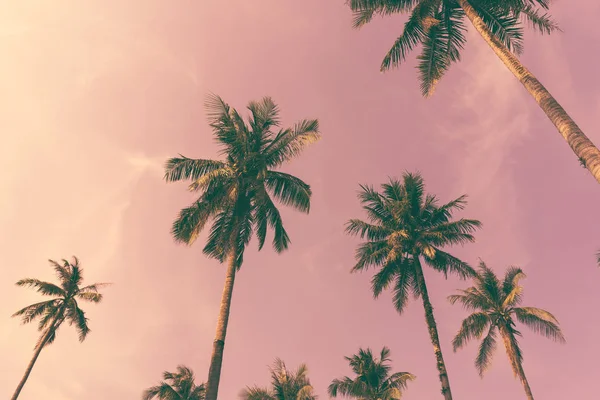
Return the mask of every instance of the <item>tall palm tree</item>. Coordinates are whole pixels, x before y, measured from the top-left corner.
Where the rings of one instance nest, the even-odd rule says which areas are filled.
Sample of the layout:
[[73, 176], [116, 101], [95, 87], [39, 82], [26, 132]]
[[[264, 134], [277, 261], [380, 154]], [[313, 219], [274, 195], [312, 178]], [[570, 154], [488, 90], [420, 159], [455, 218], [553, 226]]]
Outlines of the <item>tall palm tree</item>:
[[438, 82], [453, 62], [460, 61], [460, 53], [466, 41], [465, 33], [467, 29], [464, 22], [466, 17], [508, 69], [512, 72], [530, 94], [567, 142], [582, 164], [600, 183], [600, 151], [582, 131], [550, 93], [520, 61], [518, 55], [523, 51], [523, 21], [545, 35], [560, 29], [545, 10], [549, 8], [550, 0], [348, 0], [351, 8], [354, 12], [353, 27], [358, 28], [370, 22], [375, 15], [387, 15], [399, 13], [410, 13], [409, 18], [400, 37], [396, 40], [381, 64], [382, 71], [398, 66], [405, 61], [407, 54], [421, 43], [423, 47], [419, 60], [419, 69], [422, 94], [427, 97], [432, 94]]
[[328, 389], [329, 395], [334, 398], [339, 395], [359, 400], [399, 400], [407, 386], [407, 382], [417, 378], [409, 372], [403, 372], [391, 373], [391, 366], [390, 351], [387, 347], [383, 347], [380, 354], [379, 359], [375, 358], [370, 348], [365, 350], [361, 348], [357, 354], [344, 358], [349, 362], [350, 366], [356, 377], [352, 378], [346, 376], [341, 379], [334, 379]]
[[107, 283], [98, 283], [81, 287], [83, 280], [83, 270], [80, 266], [77, 258], [73, 256], [73, 262], [62, 259], [62, 264], [53, 260], [49, 260], [59, 280], [58, 285], [36, 279], [30, 278], [19, 280], [15, 285], [33, 288], [42, 295], [52, 297], [52, 299], [30, 305], [14, 313], [11, 317], [21, 317], [22, 323], [27, 324], [39, 318], [38, 329], [42, 333], [34, 348], [34, 354], [28, 366], [11, 399], [16, 400], [25, 384], [43, 348], [54, 342], [57, 331], [64, 321], [68, 321], [70, 325], [74, 325], [78, 333], [80, 342], [84, 341], [90, 331], [85, 313], [79, 306], [78, 300], [99, 303], [104, 296], [98, 290], [108, 285]]
[[241, 392], [240, 397], [243, 400], [316, 400], [317, 396], [313, 392], [313, 388], [308, 377], [308, 369], [305, 364], [301, 364], [296, 371], [292, 371], [288, 370], [285, 364], [281, 359], [277, 358], [274, 363], [273, 367], [270, 368], [271, 374], [271, 388], [263, 388], [256, 386], [252, 387], [248, 387]]
[[493, 352], [496, 347], [496, 340], [498, 332], [503, 342], [515, 376], [519, 378], [522, 383], [528, 399], [532, 400], [533, 396], [524, 372], [522, 352], [517, 339], [521, 334], [516, 328], [515, 320], [525, 325], [534, 331], [558, 342], [566, 342], [559, 327], [559, 323], [553, 315], [547, 311], [532, 307], [521, 307], [523, 289], [519, 282], [525, 275], [521, 269], [516, 267], [508, 267], [502, 282], [495, 274], [482, 260], [477, 275], [473, 278], [475, 285], [465, 290], [459, 290], [460, 294], [449, 296], [449, 301], [453, 304], [459, 301], [465, 309], [474, 312], [463, 320], [461, 327], [453, 341], [454, 351], [464, 346], [470, 340], [474, 338], [480, 339], [486, 334], [481, 342], [475, 364], [477, 370], [481, 377], [490, 366]]
[[189, 368], [181, 364], [177, 368], [177, 372], [173, 373], [167, 371], [163, 372], [163, 381], [159, 385], [151, 387], [143, 393], [142, 400], [150, 400], [154, 399], [161, 400], [205, 400], [205, 388], [204, 384], [196, 385], [193, 371]]
[[391, 178], [389, 183], [382, 185], [382, 193], [377, 192], [371, 186], [362, 186], [359, 198], [367, 215], [368, 221], [353, 219], [348, 222], [346, 229], [348, 233], [367, 240], [356, 251], [356, 263], [353, 272], [366, 270], [371, 267], [378, 269], [371, 282], [375, 299], [386, 289], [392, 286], [394, 304], [397, 311], [401, 314], [406, 307], [410, 292], [416, 298], [421, 297], [425, 312], [425, 317], [435, 354], [443, 395], [446, 400], [452, 399], [448, 375], [443, 357], [436, 324], [422, 268], [422, 262], [445, 275], [453, 273], [464, 279], [474, 275], [475, 271], [466, 263], [440, 249], [448, 245], [462, 244], [474, 241], [473, 232], [481, 225], [479, 221], [470, 219], [452, 220], [452, 212], [463, 209], [466, 204], [466, 196], [462, 196], [443, 205], [439, 205], [436, 196], [425, 193], [424, 179], [418, 174], [404, 173], [402, 182]]
[[302, 120], [290, 128], [274, 130], [280, 126], [278, 106], [268, 97], [248, 104], [250, 117], [246, 123], [237, 111], [224, 102], [220, 97], [211, 94], [206, 103], [209, 122], [224, 160], [193, 159], [182, 156], [169, 159], [166, 164], [165, 179], [170, 182], [185, 180], [190, 180], [189, 191], [199, 192], [198, 199], [190, 206], [182, 210], [173, 224], [172, 233], [175, 241], [191, 245], [208, 222], [213, 221], [203, 253], [228, 265], [218, 320], [207, 384], [206, 400], [216, 400], [218, 391], [224, 347], [235, 277], [242, 264], [244, 251], [255, 230], [258, 240], [259, 250], [264, 246], [268, 227], [274, 231], [273, 246], [277, 253], [287, 249], [290, 241], [279, 212], [274, 203], [274, 199], [305, 213], [309, 213], [311, 193], [310, 186], [296, 177], [277, 170], [286, 162], [299, 155], [306, 146], [317, 141], [320, 137], [317, 120]]

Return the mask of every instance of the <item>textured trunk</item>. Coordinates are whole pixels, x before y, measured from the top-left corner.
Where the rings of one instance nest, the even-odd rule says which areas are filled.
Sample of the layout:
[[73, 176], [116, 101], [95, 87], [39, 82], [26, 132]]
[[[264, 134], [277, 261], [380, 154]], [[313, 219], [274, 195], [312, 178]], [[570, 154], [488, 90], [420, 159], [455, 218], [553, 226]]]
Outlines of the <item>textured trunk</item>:
[[475, 28], [505, 65], [522, 84], [535, 100], [569, 145], [573, 151], [598, 182], [600, 183], [600, 151], [582, 131], [550, 93], [535, 77], [527, 68], [523, 66], [517, 57], [509, 51], [503, 43], [492, 34], [476, 11], [467, 0], [457, 0], [464, 12]]
[[58, 327], [54, 325], [56, 325], [62, 313], [63, 312], [59, 312], [53, 320], [48, 330], [44, 334], [40, 341], [38, 347], [37, 345], [35, 349], [34, 354], [27, 367], [25, 372], [14, 393], [10, 400], [17, 400], [35, 364], [35, 363], [52, 332]]
[[237, 259], [233, 251], [228, 260], [228, 267], [223, 291], [218, 319], [215, 339], [213, 345], [213, 350], [211, 359], [205, 400], [216, 400], [218, 392], [224, 349], [227, 328], [230, 311], [231, 302], [236, 272], [235, 260]]
[[524, 370], [521, 363], [515, 356], [515, 350], [513, 346], [513, 343], [510, 338], [510, 335], [506, 329], [501, 327], [500, 331], [511, 366], [516, 377], [518, 377], [521, 382], [523, 386], [528, 400], [534, 400], [532, 393], [525, 375]]
[[432, 342], [437, 363], [437, 367], [442, 388], [442, 393], [445, 400], [452, 400], [452, 397], [449, 380], [446, 368], [441, 349], [437, 327], [434, 317], [433, 310], [428, 294], [425, 280], [420, 262], [418, 258], [414, 258], [415, 262], [415, 266], [417, 283], [421, 292], [421, 296], [423, 301], [423, 305], [425, 310], [425, 316], [431, 341]]

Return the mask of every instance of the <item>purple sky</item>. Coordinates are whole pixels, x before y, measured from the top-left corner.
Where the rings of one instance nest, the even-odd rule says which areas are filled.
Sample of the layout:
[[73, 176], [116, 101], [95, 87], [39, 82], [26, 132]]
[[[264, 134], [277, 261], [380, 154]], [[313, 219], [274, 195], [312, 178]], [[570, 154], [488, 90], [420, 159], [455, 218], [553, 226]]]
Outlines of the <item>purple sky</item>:
[[[516, 264], [525, 269], [525, 305], [543, 307], [558, 316], [568, 341], [563, 347], [523, 328], [524, 367], [535, 396], [544, 400], [594, 399], [600, 368], [598, 269], [592, 256], [600, 246], [600, 194], [598, 187], [527, 93], [473, 31], [460, 63], [450, 70], [431, 100], [420, 97], [413, 55], [403, 68], [380, 75], [379, 62], [402, 29], [403, 17], [378, 19], [360, 31], [351, 30], [351, 15], [343, 0], [168, 1], [36, 1], [0, 3], [0, 133], [0, 250], [3, 266], [0, 312], [0, 351], [4, 373], [0, 374], [0, 399], [10, 396], [30, 358], [38, 331], [8, 317], [16, 310], [39, 299], [35, 293], [13, 286], [20, 277], [54, 278], [46, 260], [79, 256], [89, 281], [114, 281], [102, 305], [86, 305], [93, 333], [80, 346], [72, 327], [63, 327], [55, 344], [43, 351], [20, 400], [134, 399], [160, 379], [161, 373], [183, 363], [194, 369], [200, 381], [206, 377], [225, 269], [201, 255], [202, 242], [190, 248], [174, 245], [168, 230], [179, 209], [193, 201], [183, 185], [164, 184], [161, 165], [169, 156], [217, 157], [202, 106], [207, 91], [215, 92], [241, 111], [249, 101], [269, 94], [280, 105], [285, 125], [302, 118], [319, 118], [324, 139], [285, 169], [310, 183], [314, 192], [311, 215], [282, 212], [293, 243], [289, 251], [279, 256], [267, 248], [259, 254], [252, 243], [236, 283], [219, 398], [233, 400], [245, 385], [268, 383], [267, 365], [280, 356], [291, 367], [306, 361], [315, 390], [324, 400], [329, 381], [350, 372], [343, 357], [363, 347], [390, 346], [395, 370], [416, 373], [405, 399], [440, 399], [434, 356], [419, 301], [411, 303], [405, 315], [398, 317], [387, 295], [374, 302], [369, 287], [370, 274], [350, 275], [356, 241], [342, 234], [345, 220], [363, 216], [356, 195], [359, 183], [378, 184], [407, 170], [422, 172], [429, 190], [445, 201], [467, 192], [470, 202], [463, 215], [485, 223], [474, 244], [452, 251], [474, 265], [480, 256], [501, 275], [507, 265]], [[597, 77], [600, 6], [595, 1], [581, 0], [574, 9], [566, 0], [554, 2], [553, 13], [565, 32], [548, 38], [528, 33], [523, 62], [536, 74], [594, 142], [600, 145], [600, 81]], [[497, 351], [492, 369], [482, 381], [472, 366], [477, 344], [453, 355], [450, 342], [466, 312], [447, 304], [445, 297], [468, 283], [426, 271], [454, 396], [462, 400], [524, 399], [521, 385], [514, 379], [502, 348]]]

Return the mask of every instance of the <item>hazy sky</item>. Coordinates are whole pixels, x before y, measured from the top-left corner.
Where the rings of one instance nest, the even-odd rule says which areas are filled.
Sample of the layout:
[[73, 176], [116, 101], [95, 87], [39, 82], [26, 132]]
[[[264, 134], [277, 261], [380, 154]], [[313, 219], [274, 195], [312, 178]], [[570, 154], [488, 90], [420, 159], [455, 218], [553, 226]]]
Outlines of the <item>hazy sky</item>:
[[[407, 170], [423, 172], [429, 190], [445, 200], [469, 193], [470, 204], [463, 214], [485, 223], [476, 243], [453, 251], [473, 264], [480, 257], [501, 274], [510, 263], [527, 271], [525, 304], [550, 309], [560, 320], [569, 344], [558, 345], [523, 328], [524, 367], [537, 399], [595, 399], [600, 368], [598, 269], [592, 256], [600, 246], [600, 189], [530, 97], [478, 36], [471, 32], [462, 63], [453, 67], [430, 100], [420, 97], [414, 58], [400, 69], [380, 75], [379, 62], [402, 29], [403, 18], [378, 19], [360, 31], [351, 30], [351, 15], [343, 0], [119, 1], [0, 1], [0, 133], [0, 253], [3, 257], [0, 302], [0, 399], [9, 397], [22, 375], [38, 335], [34, 325], [22, 327], [10, 314], [40, 298], [34, 292], [13, 286], [20, 277], [54, 278], [46, 260], [79, 256], [88, 282], [111, 281], [103, 305], [85, 305], [93, 332], [81, 346], [72, 327], [64, 326], [55, 344], [44, 350], [21, 396], [21, 400], [133, 400], [181, 362], [192, 367], [201, 381], [206, 378], [225, 269], [201, 254], [202, 243], [190, 248], [174, 245], [168, 230], [178, 211], [194, 199], [182, 185], [163, 183], [162, 164], [169, 156], [217, 157], [201, 103], [210, 90], [241, 111], [249, 101], [269, 94], [280, 105], [285, 125], [302, 118], [319, 118], [324, 139], [285, 169], [311, 183], [314, 193], [311, 215], [282, 212], [293, 243], [289, 251], [277, 257], [270, 248], [258, 253], [253, 242], [236, 281], [219, 398], [233, 400], [245, 385], [268, 383], [267, 365], [280, 356], [292, 367], [306, 361], [317, 393], [324, 399], [331, 379], [351, 373], [343, 357], [363, 347], [391, 347], [394, 369], [419, 376], [406, 393], [406, 399], [440, 399], [440, 389], [421, 304], [415, 301], [400, 318], [387, 295], [374, 302], [369, 287], [370, 274], [350, 275], [356, 241], [343, 235], [344, 221], [362, 215], [356, 196], [359, 183], [379, 184]], [[600, 145], [600, 81], [597, 74], [600, 6], [593, 0], [578, 1], [576, 9], [564, 0], [555, 2], [553, 13], [565, 32], [549, 38], [528, 34], [523, 60], [557, 98], [593, 141]], [[426, 272], [453, 391], [458, 400], [524, 399], [521, 385], [514, 379], [502, 348], [497, 351], [492, 369], [482, 381], [473, 366], [477, 344], [453, 355], [450, 342], [466, 312], [447, 304], [445, 297], [468, 283]]]

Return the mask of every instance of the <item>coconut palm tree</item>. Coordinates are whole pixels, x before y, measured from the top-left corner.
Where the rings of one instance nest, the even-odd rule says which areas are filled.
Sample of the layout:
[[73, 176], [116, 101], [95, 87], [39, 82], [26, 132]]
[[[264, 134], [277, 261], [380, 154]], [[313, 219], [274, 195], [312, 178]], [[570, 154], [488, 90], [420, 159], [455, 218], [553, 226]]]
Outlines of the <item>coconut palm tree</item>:
[[516, 267], [508, 267], [502, 282], [485, 263], [480, 261], [478, 274], [473, 278], [475, 285], [465, 290], [459, 290], [460, 294], [449, 296], [449, 301], [453, 304], [460, 302], [464, 308], [474, 312], [463, 320], [461, 327], [453, 341], [454, 351], [465, 346], [467, 342], [474, 338], [482, 339], [474, 365], [481, 377], [491, 364], [492, 356], [495, 349], [498, 332], [504, 344], [506, 352], [515, 376], [519, 378], [522, 383], [528, 399], [532, 400], [533, 396], [524, 372], [522, 352], [517, 339], [521, 334], [516, 328], [515, 320], [538, 333], [558, 342], [565, 342], [557, 320], [550, 312], [538, 308], [521, 306], [523, 291], [520, 281], [526, 276], [521, 269]]
[[85, 340], [90, 331], [87, 318], [84, 311], [79, 307], [78, 300], [99, 303], [104, 296], [98, 290], [108, 285], [107, 283], [98, 283], [82, 287], [83, 277], [83, 270], [80, 266], [78, 258], [74, 257], [72, 262], [63, 259], [61, 264], [51, 259], [49, 261], [58, 278], [58, 285], [32, 278], [20, 279], [15, 285], [33, 288], [42, 295], [52, 297], [52, 299], [30, 305], [16, 312], [12, 316], [21, 318], [23, 324], [30, 323], [39, 318], [38, 329], [42, 333], [34, 348], [34, 354], [28, 366], [11, 399], [16, 400], [23, 388], [43, 348], [54, 342], [57, 330], [66, 320], [70, 325], [74, 325], [78, 333], [80, 343]]
[[306, 146], [317, 141], [320, 137], [317, 120], [302, 120], [290, 128], [280, 129], [279, 108], [268, 96], [259, 101], [249, 103], [250, 117], [246, 123], [237, 111], [224, 102], [219, 96], [210, 95], [206, 103], [209, 122], [217, 143], [221, 148], [222, 160], [194, 159], [181, 156], [167, 160], [165, 178], [169, 182], [190, 180], [189, 190], [200, 193], [197, 200], [190, 206], [182, 210], [173, 224], [172, 235], [177, 242], [192, 244], [208, 222], [213, 221], [203, 253], [228, 265], [218, 320], [207, 384], [206, 400], [216, 400], [218, 391], [225, 341], [235, 277], [242, 264], [245, 249], [255, 230], [260, 251], [265, 242], [268, 228], [273, 230], [273, 247], [277, 253], [287, 249], [290, 241], [274, 200], [305, 213], [309, 212], [311, 193], [310, 186], [296, 177], [277, 170], [286, 162], [299, 155]]
[[419, 174], [404, 173], [402, 181], [391, 179], [389, 183], [382, 185], [382, 193], [378, 192], [369, 186], [362, 186], [359, 198], [367, 215], [368, 221], [356, 219], [349, 220], [346, 229], [347, 233], [367, 240], [356, 249], [356, 264], [352, 271], [362, 271], [372, 267], [378, 270], [371, 280], [373, 293], [376, 299], [385, 289], [392, 287], [395, 309], [400, 313], [405, 310], [410, 293], [422, 299], [426, 322], [434, 350], [443, 394], [446, 400], [452, 399], [448, 375], [443, 357], [432, 305], [430, 301], [423, 270], [423, 263], [444, 274], [453, 273], [464, 279], [474, 275], [475, 271], [466, 263], [440, 249], [448, 245], [462, 244], [474, 241], [473, 233], [480, 225], [479, 221], [468, 219], [452, 220], [453, 211], [463, 209], [466, 204], [465, 195], [440, 206], [436, 197], [430, 194], [426, 194], [423, 179]]
[[465, 17], [469, 20], [476, 30], [535, 100], [574, 152], [583, 166], [600, 182], [600, 151], [582, 131], [552, 95], [520, 61], [518, 56], [523, 50], [523, 22], [527, 22], [531, 27], [543, 34], [549, 34], [560, 29], [546, 11], [549, 7], [550, 0], [348, 0], [354, 15], [353, 27], [359, 28], [372, 20], [375, 15], [383, 16], [399, 13], [410, 13], [402, 33], [394, 43], [381, 64], [381, 70], [385, 71], [404, 62], [409, 52], [421, 44], [422, 52], [419, 58], [419, 70], [422, 94], [427, 97], [432, 95], [437, 84], [452, 63], [460, 60], [460, 53], [466, 41], [466, 33]]
[[256, 386], [252, 387], [248, 387], [241, 392], [240, 397], [243, 400], [315, 400], [318, 398], [313, 393], [313, 388], [308, 377], [308, 370], [306, 364], [301, 364], [296, 371], [292, 371], [288, 370], [285, 364], [281, 359], [277, 358], [274, 363], [273, 367], [270, 368], [271, 374], [271, 388], [263, 388]]
[[379, 358], [375, 358], [370, 348], [365, 350], [361, 348], [357, 354], [344, 358], [349, 362], [350, 366], [356, 377], [352, 378], [346, 376], [341, 379], [334, 379], [328, 389], [329, 395], [334, 398], [339, 395], [358, 400], [399, 400], [407, 386], [407, 382], [417, 378], [409, 372], [403, 372], [391, 373], [391, 367], [390, 350], [386, 347], [382, 348]]
[[163, 380], [159, 385], [149, 388], [143, 393], [142, 400], [150, 400], [154, 399], [161, 400], [205, 400], [205, 388], [204, 384], [196, 385], [193, 371], [189, 368], [181, 364], [177, 368], [177, 372], [173, 373], [167, 371], [163, 372]]

